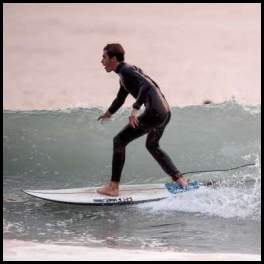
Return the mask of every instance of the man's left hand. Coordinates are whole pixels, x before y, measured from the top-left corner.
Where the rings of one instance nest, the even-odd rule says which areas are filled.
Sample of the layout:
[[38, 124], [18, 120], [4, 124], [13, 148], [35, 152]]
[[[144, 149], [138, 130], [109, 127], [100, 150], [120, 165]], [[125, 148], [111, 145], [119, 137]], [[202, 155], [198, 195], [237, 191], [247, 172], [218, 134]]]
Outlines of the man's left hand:
[[139, 122], [136, 115], [137, 111], [136, 109], [133, 109], [129, 117], [129, 124], [134, 128], [136, 128], [138, 126]]

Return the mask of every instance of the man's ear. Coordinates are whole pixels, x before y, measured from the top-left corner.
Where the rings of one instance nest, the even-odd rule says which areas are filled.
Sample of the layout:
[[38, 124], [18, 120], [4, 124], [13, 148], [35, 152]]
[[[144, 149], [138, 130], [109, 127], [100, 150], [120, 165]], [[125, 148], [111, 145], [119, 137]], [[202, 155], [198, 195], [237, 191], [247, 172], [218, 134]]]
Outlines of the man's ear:
[[114, 56], [110, 59], [111, 61], [112, 62], [117, 62], [117, 60], [116, 56]]

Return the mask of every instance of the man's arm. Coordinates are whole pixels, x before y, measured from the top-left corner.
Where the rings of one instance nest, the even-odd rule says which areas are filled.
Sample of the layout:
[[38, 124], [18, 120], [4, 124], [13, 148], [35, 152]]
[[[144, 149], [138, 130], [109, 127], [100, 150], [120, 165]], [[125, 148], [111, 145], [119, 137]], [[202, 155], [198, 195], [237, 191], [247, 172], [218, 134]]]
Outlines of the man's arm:
[[129, 93], [120, 83], [120, 88], [116, 97], [109, 108], [108, 109], [105, 113], [98, 118], [98, 120], [102, 119], [106, 119], [110, 118], [112, 114], [114, 114], [123, 104], [124, 103], [126, 98]]
[[134, 104], [132, 105], [134, 109], [139, 110], [143, 103], [144, 103], [146, 95], [147, 90], [148, 92], [149, 87], [146, 83], [142, 82], [141, 85], [139, 92], [139, 93], [136, 100]]
[[129, 118], [129, 122], [132, 127], [135, 128], [139, 125], [139, 122], [137, 118], [137, 112], [139, 111], [133, 108], [130, 114]]
[[139, 73], [136, 74], [139, 74], [140, 78], [139, 77], [140, 83], [140, 87], [139, 92], [137, 98], [135, 102], [132, 106], [132, 110], [129, 117], [129, 122], [132, 127], [135, 128], [139, 125], [139, 120], [138, 122], [137, 115], [138, 111], [144, 102], [146, 98], [146, 94], [149, 89], [149, 85], [147, 85], [147, 84], [142, 77], [143, 76]]
[[113, 114], [124, 104], [125, 100], [129, 93], [123, 86], [124, 85], [120, 84], [120, 88], [116, 97], [112, 103], [108, 110], [109, 113]]

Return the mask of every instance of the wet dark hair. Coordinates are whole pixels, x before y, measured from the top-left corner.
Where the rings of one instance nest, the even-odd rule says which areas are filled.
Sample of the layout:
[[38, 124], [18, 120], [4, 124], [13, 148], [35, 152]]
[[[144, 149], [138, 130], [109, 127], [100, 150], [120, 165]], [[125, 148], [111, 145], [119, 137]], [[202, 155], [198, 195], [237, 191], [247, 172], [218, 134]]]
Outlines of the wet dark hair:
[[123, 47], [122, 48], [121, 44], [117, 43], [110, 43], [112, 44], [107, 44], [104, 48], [104, 49], [107, 53], [110, 58], [116, 57], [116, 58], [119, 62], [123, 62], [124, 60], [125, 51]]

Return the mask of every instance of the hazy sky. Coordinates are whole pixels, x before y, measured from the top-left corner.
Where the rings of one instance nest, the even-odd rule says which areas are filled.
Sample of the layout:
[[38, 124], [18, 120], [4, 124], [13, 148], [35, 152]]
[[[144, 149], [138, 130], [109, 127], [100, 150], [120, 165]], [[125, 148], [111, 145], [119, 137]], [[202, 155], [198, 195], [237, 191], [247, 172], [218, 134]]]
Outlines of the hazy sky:
[[[260, 51], [260, 30], [261, 8], [260, 4], [152, 4], [4, 4], [3, 40], [4, 109], [40, 109], [99, 106], [109, 106], [118, 91], [118, 76], [113, 73], [107, 74], [100, 63], [103, 47], [109, 42], [119, 42], [126, 48], [126, 61], [140, 67], [158, 83], [171, 105], [180, 105], [201, 104], [204, 100], [209, 99], [216, 103], [228, 100], [233, 96], [242, 102], [249, 104], [260, 104]], [[131, 96], [126, 102], [125, 106], [130, 106], [134, 100]]]

